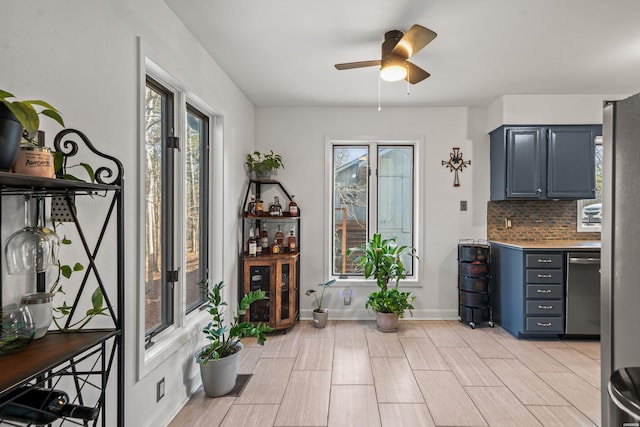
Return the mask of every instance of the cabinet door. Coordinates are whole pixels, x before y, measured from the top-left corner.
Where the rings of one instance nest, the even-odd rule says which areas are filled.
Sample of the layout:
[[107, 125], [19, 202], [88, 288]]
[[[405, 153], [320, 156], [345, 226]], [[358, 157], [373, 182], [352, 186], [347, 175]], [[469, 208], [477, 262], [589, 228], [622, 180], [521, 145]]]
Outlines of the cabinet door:
[[509, 128], [507, 132], [506, 191], [507, 198], [528, 199], [544, 198], [543, 191], [545, 184], [545, 149], [543, 128]]
[[547, 198], [595, 199], [595, 139], [598, 131], [597, 126], [561, 126], [549, 128], [547, 166]]
[[295, 260], [291, 259], [283, 259], [277, 261], [276, 276], [276, 310], [274, 311], [276, 328], [278, 329], [292, 325], [295, 321], [297, 317], [296, 308], [296, 288], [295, 290], [296, 277]]
[[271, 294], [271, 288], [273, 268], [271, 262], [264, 263], [254, 262], [247, 262], [245, 265], [244, 279], [245, 287], [244, 292], [245, 294], [255, 290], [264, 290], [269, 299], [257, 301], [251, 305], [248, 311], [248, 320], [252, 322], [260, 322], [269, 323], [271, 319], [271, 314], [272, 310], [271, 303], [273, 297]]

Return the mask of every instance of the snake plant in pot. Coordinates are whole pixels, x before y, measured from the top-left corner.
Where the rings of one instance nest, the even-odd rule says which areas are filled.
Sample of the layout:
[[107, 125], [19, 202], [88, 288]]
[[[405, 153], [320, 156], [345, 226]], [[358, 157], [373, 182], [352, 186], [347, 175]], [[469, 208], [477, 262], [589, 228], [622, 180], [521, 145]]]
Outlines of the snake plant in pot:
[[207, 295], [206, 309], [212, 317], [207, 326], [202, 331], [210, 342], [196, 353], [196, 362], [199, 364], [204, 391], [207, 396], [214, 397], [225, 395], [232, 390], [236, 382], [240, 352], [243, 347], [240, 339], [247, 337], [255, 337], [259, 345], [263, 345], [266, 340], [265, 333], [273, 331], [272, 328], [262, 323], [240, 322], [240, 316], [243, 316], [251, 304], [259, 300], [267, 299], [265, 292], [261, 290], [252, 291], [243, 296], [237, 307], [236, 313], [229, 325], [225, 324], [224, 317], [225, 307], [227, 303], [223, 301], [221, 293], [224, 286], [222, 281], [212, 286]]
[[415, 248], [408, 246], [398, 245], [396, 238], [383, 239], [377, 232], [369, 241], [357, 248], [347, 250], [347, 257], [355, 252], [362, 253], [355, 258], [366, 279], [373, 277], [376, 281], [378, 289], [369, 295], [365, 304], [365, 308], [370, 308], [376, 312], [376, 327], [383, 332], [392, 332], [398, 329], [398, 318], [403, 318], [407, 309], [411, 313], [415, 296], [410, 292], [402, 291], [398, 288], [400, 280], [406, 278], [406, 269], [401, 257], [406, 255], [417, 259]]

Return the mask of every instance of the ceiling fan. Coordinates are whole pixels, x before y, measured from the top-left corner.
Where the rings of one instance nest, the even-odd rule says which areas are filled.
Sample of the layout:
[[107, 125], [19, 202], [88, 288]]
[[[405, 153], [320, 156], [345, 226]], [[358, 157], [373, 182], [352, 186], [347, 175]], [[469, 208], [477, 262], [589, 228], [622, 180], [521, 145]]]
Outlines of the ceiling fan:
[[405, 79], [411, 84], [415, 84], [431, 76], [428, 72], [408, 61], [408, 59], [423, 48], [435, 38], [437, 34], [431, 30], [422, 26], [415, 24], [405, 33], [398, 30], [393, 30], [385, 33], [385, 39], [382, 45], [381, 60], [375, 60], [335, 64], [336, 69], [343, 70], [373, 66], [380, 66], [380, 76], [383, 80], [394, 81]]

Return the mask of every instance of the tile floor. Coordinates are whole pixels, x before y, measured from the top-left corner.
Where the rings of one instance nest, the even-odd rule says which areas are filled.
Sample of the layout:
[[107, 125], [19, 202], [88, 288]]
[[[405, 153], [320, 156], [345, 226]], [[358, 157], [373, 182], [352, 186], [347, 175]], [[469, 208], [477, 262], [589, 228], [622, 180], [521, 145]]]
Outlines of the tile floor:
[[407, 426], [592, 426], [600, 424], [600, 346], [598, 341], [517, 340], [499, 327], [490, 328], [484, 323], [474, 330], [456, 321], [419, 321], [401, 321], [399, 333], [382, 333], [376, 330], [374, 321], [330, 321], [325, 329], [316, 329], [307, 321], [302, 321], [286, 334], [280, 333], [269, 337], [263, 348], [247, 341], [242, 353], [240, 373], [253, 373], [252, 377], [240, 397], [207, 398], [200, 388], [171, 423], [170, 427], [195, 426], [388, 426], [392, 427]]

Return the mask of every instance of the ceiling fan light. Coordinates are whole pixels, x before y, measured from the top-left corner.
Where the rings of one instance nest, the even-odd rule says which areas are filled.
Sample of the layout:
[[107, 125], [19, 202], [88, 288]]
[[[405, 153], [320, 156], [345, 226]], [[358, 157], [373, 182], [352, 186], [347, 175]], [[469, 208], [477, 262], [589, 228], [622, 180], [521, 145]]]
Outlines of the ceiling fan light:
[[401, 65], [392, 64], [381, 68], [380, 74], [380, 78], [386, 81], [398, 81], [406, 78], [407, 74], [407, 70], [405, 66]]

